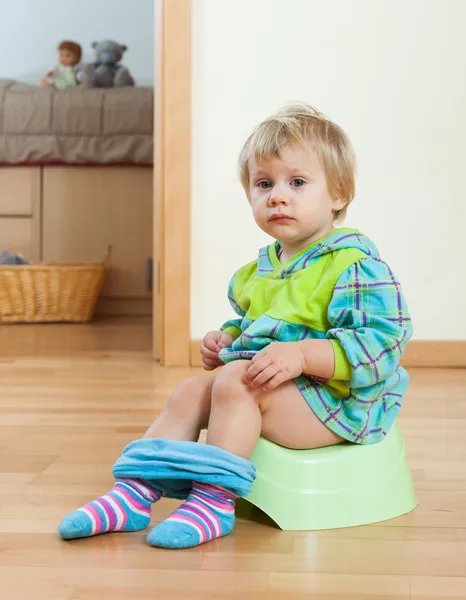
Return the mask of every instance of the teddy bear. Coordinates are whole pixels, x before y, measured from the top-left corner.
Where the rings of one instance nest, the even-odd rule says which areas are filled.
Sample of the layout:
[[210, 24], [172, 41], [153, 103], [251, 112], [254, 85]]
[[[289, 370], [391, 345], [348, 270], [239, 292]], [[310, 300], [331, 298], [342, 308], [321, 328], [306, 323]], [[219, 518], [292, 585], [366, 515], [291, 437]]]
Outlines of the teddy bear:
[[95, 52], [96, 62], [81, 65], [78, 71], [77, 76], [78, 81], [86, 87], [98, 88], [121, 87], [134, 86], [135, 82], [128, 69], [119, 64], [127, 47], [111, 40], [105, 40], [98, 42], [93, 42], [92, 46]]

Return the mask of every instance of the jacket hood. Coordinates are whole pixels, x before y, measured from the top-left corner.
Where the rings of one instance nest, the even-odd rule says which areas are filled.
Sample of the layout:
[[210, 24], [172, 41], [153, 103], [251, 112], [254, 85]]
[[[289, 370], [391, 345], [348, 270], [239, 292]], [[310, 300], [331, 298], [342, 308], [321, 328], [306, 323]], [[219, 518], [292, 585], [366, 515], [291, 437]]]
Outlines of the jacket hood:
[[336, 230], [324, 238], [316, 242], [314, 245], [309, 247], [309, 253], [314, 258], [337, 250], [346, 249], [357, 249], [364, 253], [369, 257], [378, 258], [380, 257], [378, 250], [372, 241], [358, 230], [349, 228], [342, 228]]
[[358, 230], [349, 228], [340, 228], [303, 249], [297, 254], [284, 264], [280, 264], [277, 254], [280, 246], [278, 242], [268, 247], [262, 249], [259, 253], [258, 266], [258, 270], [261, 275], [267, 275], [280, 267], [282, 276], [300, 269], [305, 268], [322, 256], [337, 251], [345, 249], [356, 249], [364, 253], [367, 257], [376, 258], [380, 258], [379, 252], [373, 242]]

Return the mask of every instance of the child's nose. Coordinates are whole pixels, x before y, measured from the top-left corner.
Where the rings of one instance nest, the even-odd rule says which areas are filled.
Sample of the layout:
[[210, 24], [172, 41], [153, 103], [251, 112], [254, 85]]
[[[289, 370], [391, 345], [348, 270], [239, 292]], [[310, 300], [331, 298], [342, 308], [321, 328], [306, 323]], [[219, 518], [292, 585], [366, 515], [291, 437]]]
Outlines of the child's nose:
[[269, 199], [270, 205], [275, 206], [281, 204], [288, 204], [289, 200], [286, 191], [280, 186], [274, 186], [271, 191]]

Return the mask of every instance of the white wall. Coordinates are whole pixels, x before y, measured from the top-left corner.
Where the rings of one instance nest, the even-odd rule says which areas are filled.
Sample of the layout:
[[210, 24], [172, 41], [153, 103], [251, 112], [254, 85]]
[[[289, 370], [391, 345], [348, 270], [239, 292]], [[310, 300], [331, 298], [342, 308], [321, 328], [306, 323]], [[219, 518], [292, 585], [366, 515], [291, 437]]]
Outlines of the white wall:
[[466, 126], [466, 2], [460, 0], [230, 0], [195, 0], [193, 44], [193, 115], [192, 314], [191, 337], [200, 338], [233, 314], [226, 299], [226, 286], [235, 268], [256, 257], [258, 248], [268, 240], [254, 225], [245, 196], [236, 178], [236, 156], [253, 125], [286, 102], [300, 100], [312, 103], [342, 125], [352, 139], [359, 157], [358, 191], [346, 224], [360, 229], [373, 239], [402, 281], [412, 314], [418, 339], [466, 339], [465, 299], [466, 295], [466, 252], [462, 234], [465, 214]]
[[81, 44], [85, 60], [94, 61], [91, 43], [103, 39], [111, 39], [127, 45], [129, 49], [125, 54], [122, 61], [132, 72], [138, 85], [152, 85], [154, 65], [153, 56], [154, 38], [153, 0], [0, 0], [0, 78], [16, 79], [33, 84], [39, 83], [42, 76], [57, 63], [56, 47], [61, 40], [70, 39]]

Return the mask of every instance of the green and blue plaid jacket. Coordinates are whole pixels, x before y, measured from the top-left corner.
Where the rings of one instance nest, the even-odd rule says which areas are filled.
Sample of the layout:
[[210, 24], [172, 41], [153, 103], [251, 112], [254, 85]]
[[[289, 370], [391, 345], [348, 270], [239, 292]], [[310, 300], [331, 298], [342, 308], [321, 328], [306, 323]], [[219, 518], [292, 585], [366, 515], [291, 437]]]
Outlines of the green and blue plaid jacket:
[[231, 347], [221, 350], [219, 356], [223, 362], [251, 358], [269, 343], [297, 341], [305, 339], [330, 339], [335, 355], [335, 372], [332, 379], [326, 380], [308, 375], [299, 376], [295, 381], [302, 394], [319, 419], [337, 434], [355, 443], [369, 444], [381, 441], [392, 425], [400, 409], [408, 382], [408, 374], [398, 363], [412, 334], [412, 324], [399, 282], [390, 267], [380, 259], [378, 251], [369, 239], [356, 230], [346, 228], [337, 230], [306, 248], [283, 264], [277, 258], [278, 242], [260, 250], [258, 259], [239, 269], [231, 280], [228, 293], [230, 302], [239, 318], [225, 323], [221, 329], [232, 333], [235, 339]]

